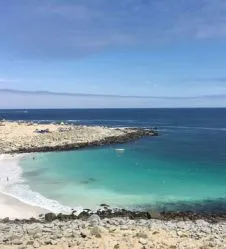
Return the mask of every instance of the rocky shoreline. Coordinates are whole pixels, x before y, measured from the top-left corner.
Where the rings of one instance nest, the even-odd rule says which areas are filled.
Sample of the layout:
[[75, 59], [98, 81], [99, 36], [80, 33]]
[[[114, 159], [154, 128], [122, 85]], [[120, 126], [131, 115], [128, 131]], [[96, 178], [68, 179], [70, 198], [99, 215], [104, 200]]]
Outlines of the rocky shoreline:
[[0, 222], [0, 248], [5, 249], [19, 249], [44, 248], [48, 249], [87, 248], [110, 248], [114, 249], [127, 248], [143, 249], [150, 248], [165, 248], [192, 249], [225, 248], [226, 242], [226, 221], [222, 221], [215, 223], [211, 223], [201, 219], [193, 220], [162, 220], [154, 218], [148, 219], [143, 219], [139, 216], [136, 220], [128, 217], [117, 217], [109, 218], [93, 214], [85, 217], [83, 212], [82, 217], [74, 219], [65, 219], [65, 217], [58, 215], [58, 218], [52, 214], [48, 214], [40, 220], [33, 220], [21, 221], [17, 220], [13, 221], [4, 220]]
[[[39, 219], [32, 218], [28, 219], [19, 219], [11, 220], [7, 218], [0, 220], [0, 249], [31, 249], [35, 248], [46, 249], [81, 249], [85, 248], [118, 249], [142, 249], [153, 248], [158, 249], [162, 248], [181, 249], [203, 249], [214, 248], [225, 249], [226, 241], [226, 213], [220, 213], [216, 214], [206, 213], [182, 212], [132, 211], [121, 209], [111, 209], [107, 204], [102, 204], [100, 208], [95, 212], [85, 209], [79, 214], [72, 210], [72, 214], [60, 214], [48, 213], [40, 215]], [[12, 122], [4, 121], [0, 123], [0, 154], [56, 151], [81, 149], [86, 147], [106, 145], [129, 142], [147, 136], [157, 136], [158, 132], [154, 129], [111, 128], [96, 126], [84, 126], [65, 124], [41, 124], [25, 122]]]
[[55, 124], [42, 124], [26, 122], [16, 122], [2, 121], [0, 124], [0, 154], [19, 153], [44, 152], [74, 150], [89, 147], [125, 143], [131, 141], [133, 141], [146, 136], [157, 136], [159, 132], [155, 129], [131, 128], [113, 128], [98, 126], [87, 126], [64, 124], [65, 123]]
[[160, 212], [155, 210], [145, 211], [134, 211], [122, 209], [110, 209], [107, 205], [103, 204], [101, 209], [98, 209], [95, 213], [88, 209], [84, 209], [82, 212], [77, 215], [75, 211], [68, 215], [64, 214], [59, 214], [49, 213], [45, 214], [43, 218], [45, 222], [51, 222], [55, 220], [65, 221], [78, 219], [83, 220], [87, 220], [90, 216], [94, 215], [98, 215], [102, 219], [122, 218], [134, 220], [141, 219], [148, 220], [152, 219], [156, 219], [164, 221], [170, 221], [174, 220], [179, 221], [189, 221], [204, 220], [211, 223], [216, 223], [224, 221], [226, 222], [226, 213], [220, 213], [216, 214], [212, 213], [198, 213], [189, 211], [167, 212]]
[[0, 248], [9, 249], [15, 248], [20, 249], [43, 248], [43, 249], [90, 248], [110, 248], [114, 249], [127, 248], [135, 248], [139, 249], [154, 248], [175, 248], [182, 249], [197, 248], [201, 249], [216, 248], [225, 248], [226, 238], [226, 214], [221, 214], [217, 215], [211, 214], [202, 214], [191, 212], [163, 212], [151, 211], [147, 212], [135, 211], [131, 211], [123, 209], [111, 209], [107, 204], [102, 204], [100, 208], [95, 212], [85, 209], [78, 214], [74, 211], [69, 215], [49, 213], [42, 215], [37, 219], [10, 220], [7, 218], [0, 220]]
[[111, 219], [118, 218], [134, 220], [140, 220], [138, 219], [146, 220], [150, 220], [155, 219], [165, 221], [192, 221], [194, 222], [198, 220], [203, 220], [210, 223], [215, 223], [226, 222], [226, 213], [200, 213], [189, 211], [182, 211], [174, 212], [172, 211], [168, 212], [152, 210], [148, 211], [134, 211], [122, 209], [111, 209], [107, 204], [101, 204], [101, 207], [97, 211], [93, 211], [89, 209], [84, 209], [82, 212], [78, 213], [74, 209], [71, 214], [67, 214], [59, 213], [60, 214], [50, 213], [40, 214], [38, 219], [34, 218], [26, 219], [16, 219], [12, 220], [8, 218], [0, 219], [0, 223], [15, 223], [19, 224], [34, 223], [50, 223], [57, 220], [64, 222], [76, 220], [80, 220], [87, 221], [91, 216], [96, 215], [101, 219]]

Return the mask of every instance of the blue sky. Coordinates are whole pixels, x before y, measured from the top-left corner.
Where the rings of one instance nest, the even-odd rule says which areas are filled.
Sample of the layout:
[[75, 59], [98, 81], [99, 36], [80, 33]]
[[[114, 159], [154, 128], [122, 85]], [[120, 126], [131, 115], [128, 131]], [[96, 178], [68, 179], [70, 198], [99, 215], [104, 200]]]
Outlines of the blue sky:
[[[77, 93], [136, 96], [149, 96], [162, 98], [161, 106], [195, 106], [193, 101], [188, 101], [188, 98], [200, 98], [200, 106], [226, 106], [226, 98], [222, 97], [226, 92], [226, 0], [116, 0], [112, 1], [94, 0], [0, 0], [0, 89], [14, 89], [32, 91], [72, 92]], [[136, 101], [136, 105], [147, 107], [155, 107], [155, 102], [145, 100], [145, 103]], [[122, 108], [126, 106], [137, 107], [128, 99], [120, 104]], [[0, 107], [11, 107], [11, 101], [7, 104], [0, 99]], [[185, 97], [178, 102], [169, 102], [169, 98]], [[108, 106], [106, 99], [100, 101], [100, 106]], [[36, 106], [40, 107], [38, 103], [43, 98], [40, 94], [37, 98]], [[97, 102], [89, 99], [90, 106]], [[11, 99], [22, 101], [13, 95]], [[22, 104], [29, 107], [29, 101]], [[208, 102], [207, 97], [212, 95], [216, 97], [210, 97]], [[57, 102], [57, 97], [54, 102], [58, 107]], [[80, 100], [84, 103], [88, 100]], [[17, 104], [13, 103], [12, 108]], [[116, 107], [120, 107], [117, 103]]]

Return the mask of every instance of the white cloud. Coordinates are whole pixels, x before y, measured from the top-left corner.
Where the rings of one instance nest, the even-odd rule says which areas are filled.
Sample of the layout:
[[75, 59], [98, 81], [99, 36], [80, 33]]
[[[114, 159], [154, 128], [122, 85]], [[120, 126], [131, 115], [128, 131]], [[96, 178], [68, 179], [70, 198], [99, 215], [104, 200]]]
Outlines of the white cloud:
[[160, 107], [222, 107], [226, 107], [226, 95], [220, 96], [201, 97], [191, 98], [169, 98], [165, 97], [159, 98], [125, 98], [127, 97], [121, 98], [111, 98], [104, 96], [95, 97], [89, 96], [77, 96], [79, 97], [61, 95], [35, 94], [24, 94], [19, 92], [11, 93], [2, 93], [0, 90], [0, 109], [9, 108], [24, 108], [22, 109], [31, 108], [127, 108]]
[[116, 46], [135, 46], [144, 44], [150, 46], [161, 43], [177, 41], [183, 39], [211, 39], [226, 38], [226, 0], [177, 0], [173, 1], [165, 0], [123, 0], [125, 1], [118, 0], [112, 1], [98, 0], [56, 1], [58, 0], [41, 1], [35, 0], [31, 1], [25, 0], [19, 3], [12, 0], [2, 0], [0, 3], [0, 30], [2, 35], [1, 39], [2, 47], [10, 48], [10, 52], [19, 52], [31, 56], [38, 57], [74, 57], [83, 55]]

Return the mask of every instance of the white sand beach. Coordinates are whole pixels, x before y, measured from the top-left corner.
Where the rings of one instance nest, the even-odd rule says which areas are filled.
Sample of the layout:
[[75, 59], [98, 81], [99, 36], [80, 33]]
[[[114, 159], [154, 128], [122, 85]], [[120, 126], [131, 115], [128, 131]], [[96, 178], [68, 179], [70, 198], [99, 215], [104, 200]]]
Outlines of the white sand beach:
[[0, 215], [0, 219], [6, 218], [7, 217], [11, 219], [20, 218], [18, 219], [32, 218], [30, 217], [38, 218], [39, 214], [48, 212], [46, 210], [35, 206], [29, 205], [23, 202], [9, 194], [7, 194], [7, 187], [16, 183], [20, 180], [20, 177], [21, 171], [17, 164], [21, 157], [20, 155], [13, 155], [15, 156], [7, 155], [0, 155], [0, 211], [1, 209]]
[[[204, 220], [184, 221], [179, 220], [171, 221], [157, 220], [153, 219], [149, 220], [141, 219], [135, 220], [131, 220], [126, 217], [108, 218], [101, 219], [98, 215], [94, 214], [86, 220], [78, 219], [66, 221], [54, 220], [48, 223], [37, 222], [27, 223], [23, 221], [15, 222], [0, 222], [0, 249], [30, 249], [34, 248], [47, 249], [57, 249], [112, 248], [116, 249], [133, 248], [137, 249], [146, 248], [159, 248], [192, 249], [217, 248], [224, 249], [226, 241], [225, 233], [226, 225], [224, 220], [215, 224]], [[8, 218], [12, 220], [17, 219], [28, 219], [32, 217], [37, 218], [41, 214], [47, 213], [49, 205], [54, 208], [50, 211], [57, 213], [59, 203], [33, 192], [29, 188], [22, 189], [27, 184], [26, 181], [22, 176], [22, 170], [19, 164], [21, 158], [27, 154], [19, 155], [0, 154], [0, 219]], [[1, 148], [0, 152], [4, 152], [7, 145], [8, 151], [4, 153], [9, 153], [17, 140], [17, 148], [36, 145], [39, 146], [40, 141], [32, 140], [35, 143], [25, 144], [31, 138], [36, 138], [40, 136], [34, 133], [32, 125], [9, 123], [4, 123], [0, 137], [2, 138], [0, 142]], [[105, 129], [103, 134], [103, 128], [95, 128], [98, 132], [98, 139], [112, 135], [110, 129]], [[87, 138], [94, 131], [90, 128], [81, 127], [74, 133], [79, 134], [80, 130], [85, 129], [79, 136], [83, 139], [84, 132]], [[71, 133], [54, 133], [54, 130], [51, 134], [62, 139], [63, 135], [71, 139]], [[41, 136], [41, 142], [48, 143], [54, 136], [47, 137]], [[119, 136], [123, 131], [114, 130]], [[10, 128], [6, 134], [5, 129]], [[17, 132], [11, 133], [15, 128]], [[35, 194], [35, 196], [30, 196], [30, 194]], [[47, 127], [39, 127], [43, 129]], [[34, 205], [26, 204], [30, 203]]]
[[38, 207], [32, 206], [24, 203], [11, 196], [1, 193], [0, 194], [0, 219], [3, 219], [7, 217], [10, 219], [28, 219], [32, 217], [37, 218], [38, 218], [39, 214], [45, 213], [47, 211]]

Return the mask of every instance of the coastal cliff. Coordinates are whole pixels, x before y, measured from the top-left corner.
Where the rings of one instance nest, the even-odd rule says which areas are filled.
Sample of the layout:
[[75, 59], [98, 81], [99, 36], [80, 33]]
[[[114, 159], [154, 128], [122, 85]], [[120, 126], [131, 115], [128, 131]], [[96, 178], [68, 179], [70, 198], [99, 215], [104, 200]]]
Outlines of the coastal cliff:
[[113, 128], [98, 126], [92, 126], [70, 125], [62, 123], [58, 124], [42, 124], [23, 122], [14, 122], [2, 121], [0, 124], [0, 153], [18, 153], [41, 152], [53, 151], [74, 150], [87, 147], [104, 145], [122, 143], [135, 140], [147, 136], [157, 136], [158, 132], [154, 129], [132, 128]]

